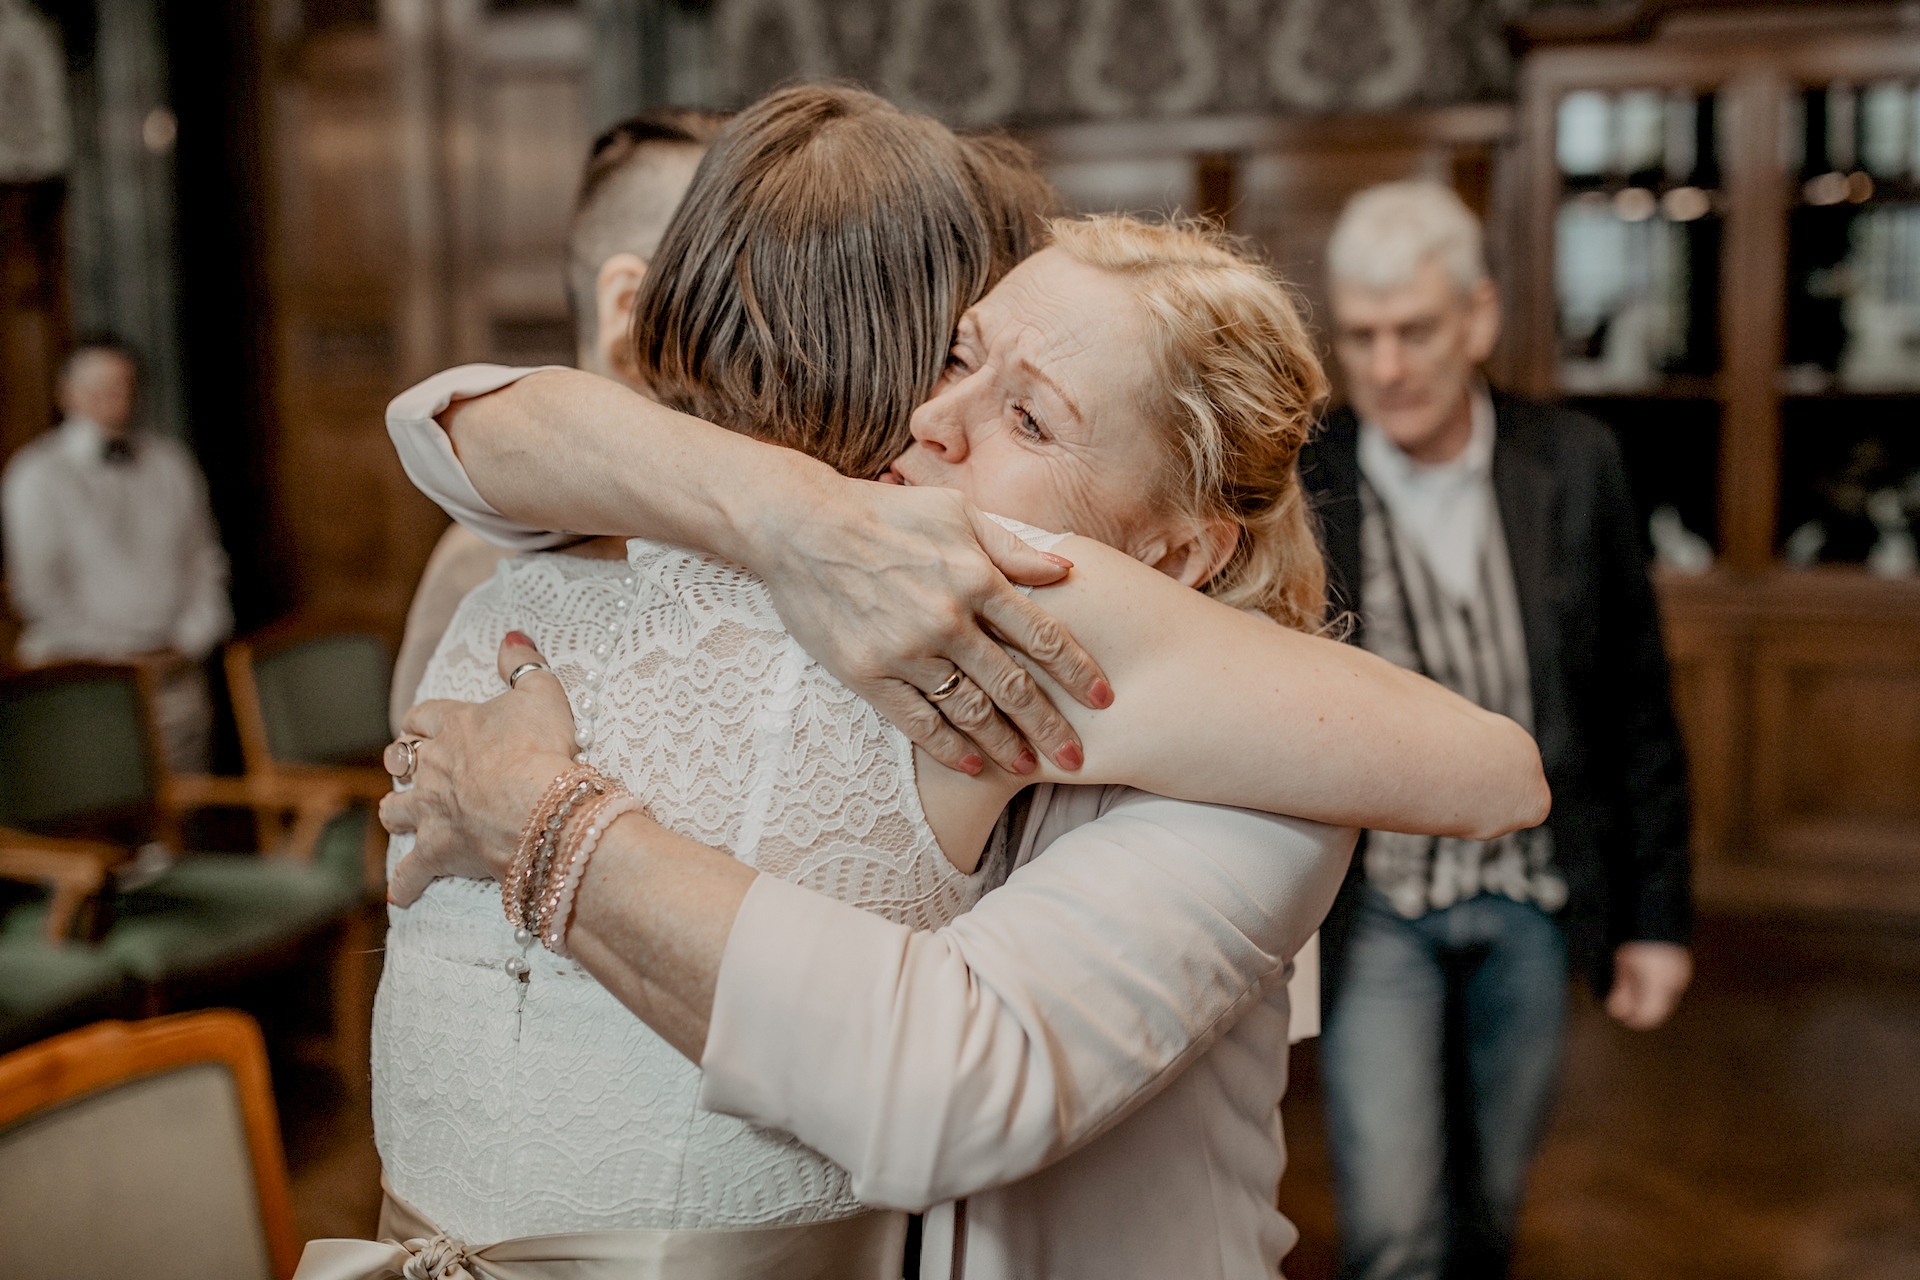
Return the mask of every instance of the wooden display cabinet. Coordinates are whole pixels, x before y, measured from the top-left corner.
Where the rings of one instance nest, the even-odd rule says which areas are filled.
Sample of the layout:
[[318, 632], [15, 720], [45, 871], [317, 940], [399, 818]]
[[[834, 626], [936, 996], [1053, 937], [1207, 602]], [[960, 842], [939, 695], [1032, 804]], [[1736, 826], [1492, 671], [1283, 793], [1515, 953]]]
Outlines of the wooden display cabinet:
[[1715, 568], [1697, 577], [1664, 571], [1658, 577], [1695, 797], [1696, 887], [1703, 902], [1730, 906], [1920, 912], [1920, 578], [1870, 573], [1859, 507], [1869, 491], [1893, 490], [1911, 472], [1909, 517], [1920, 502], [1920, 329], [1887, 330], [1919, 308], [1920, 240], [1920, 22], [1910, 5], [1679, 13], [1640, 27], [1528, 28], [1509, 231], [1517, 252], [1507, 280], [1514, 384], [1525, 393], [1579, 402], [1616, 427], [1642, 511], [1669, 504], [1716, 548]]

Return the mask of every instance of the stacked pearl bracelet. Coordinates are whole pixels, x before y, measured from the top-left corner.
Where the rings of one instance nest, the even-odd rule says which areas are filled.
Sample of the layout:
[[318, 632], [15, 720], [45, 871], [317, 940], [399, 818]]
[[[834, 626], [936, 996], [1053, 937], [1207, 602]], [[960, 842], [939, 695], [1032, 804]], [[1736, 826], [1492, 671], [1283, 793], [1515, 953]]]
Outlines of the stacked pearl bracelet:
[[540, 934], [543, 945], [557, 956], [568, 958], [571, 954], [566, 945], [566, 936], [579, 886], [591, 857], [605, 833], [617, 818], [641, 808], [639, 801], [629, 793], [619, 791], [604, 798], [586, 817], [585, 826], [575, 839], [563, 870], [557, 867], [543, 905]]

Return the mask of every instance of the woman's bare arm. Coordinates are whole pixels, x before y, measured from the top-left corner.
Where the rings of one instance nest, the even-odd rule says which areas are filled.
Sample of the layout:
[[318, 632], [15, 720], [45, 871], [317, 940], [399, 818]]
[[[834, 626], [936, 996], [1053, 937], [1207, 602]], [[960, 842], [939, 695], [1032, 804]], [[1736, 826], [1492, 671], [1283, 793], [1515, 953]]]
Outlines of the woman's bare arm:
[[[1074, 538], [1063, 547], [1077, 570], [1028, 601], [1008, 585], [977, 548], [1006, 534], [950, 492], [853, 483], [813, 460], [671, 411], [604, 379], [571, 371], [539, 372], [483, 397], [460, 402], [441, 418], [480, 494], [509, 516], [590, 532], [626, 533], [703, 547], [748, 566], [766, 578], [789, 626], [806, 647], [944, 764], [966, 749], [945, 723], [964, 729], [1005, 769], [1018, 755], [995, 707], [1027, 729], [1045, 707], [1042, 777], [1075, 782], [1120, 782], [1179, 798], [1245, 806], [1341, 825], [1483, 837], [1540, 821], [1549, 802], [1535, 746], [1525, 731], [1423, 679], [1350, 647], [1304, 636], [1224, 608], [1102, 544]], [[1071, 634], [1103, 663], [1120, 700], [1097, 712], [1104, 690], [1090, 681], [1056, 700], [1062, 721], [1039, 691], [1063, 692], [1039, 667], [1040, 684], [1026, 679], [955, 600], [992, 600], [979, 614], [1018, 647], [1080, 675], [1099, 668], [1070, 660]], [[974, 783], [928, 770], [922, 780], [941, 834], [972, 833], [977, 812], [997, 812], [977, 792], [1006, 791], [1015, 781], [990, 771]], [[957, 664], [975, 680], [935, 712], [918, 691], [936, 686]], [[1082, 737], [1088, 768], [1073, 769]]]
[[[759, 442], [666, 408], [606, 379], [572, 370], [520, 371], [475, 365], [436, 376], [400, 395], [388, 408], [388, 427], [414, 481], [484, 535], [525, 548], [552, 542], [534, 529], [647, 537], [714, 552], [755, 570], [768, 581], [782, 618], [804, 647], [943, 765], [977, 773], [986, 758], [1017, 770], [1030, 742], [1042, 755], [1069, 764], [1078, 754], [1072, 730], [1031, 678], [988, 636], [988, 630], [1034, 660], [1070, 696], [1098, 706], [1111, 696], [1103, 675], [1074, 639], [1011, 585], [1053, 582], [1064, 572], [1064, 562], [1032, 549], [951, 495], [906, 496], [900, 488], [850, 481], [802, 453]], [[957, 666], [989, 691], [999, 712], [975, 723], [969, 742], [923, 697]]]
[[[1085, 766], [1072, 775], [1044, 763], [1039, 775], [1050, 780], [1124, 784], [1175, 798], [1258, 809], [1343, 826], [1485, 838], [1544, 821], [1550, 800], [1535, 742], [1518, 724], [1353, 646], [1303, 634], [1221, 605], [1105, 545], [1076, 537], [1061, 546], [1077, 567], [1063, 583], [1034, 591], [1033, 597], [1080, 637], [1114, 679], [1117, 698], [1108, 710], [1066, 709], [1086, 748]], [[987, 788], [1007, 792], [1028, 781], [991, 774], [975, 780], [922, 770], [921, 793], [937, 830], [970, 831], [966, 816], [982, 806], [973, 793]], [[984, 700], [963, 686], [946, 711], [963, 728]]]

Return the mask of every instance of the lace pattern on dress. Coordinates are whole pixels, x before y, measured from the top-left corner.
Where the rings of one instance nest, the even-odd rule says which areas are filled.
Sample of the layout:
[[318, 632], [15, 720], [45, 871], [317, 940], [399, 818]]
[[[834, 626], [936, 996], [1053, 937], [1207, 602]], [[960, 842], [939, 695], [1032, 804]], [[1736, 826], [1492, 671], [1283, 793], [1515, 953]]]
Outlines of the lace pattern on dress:
[[[843, 1170], [791, 1138], [697, 1108], [699, 1073], [575, 964], [513, 939], [491, 881], [438, 880], [411, 909], [393, 912], [374, 1024], [373, 1087], [377, 1144], [393, 1188], [456, 1238], [475, 1243], [526, 1235], [599, 1229], [720, 1227], [824, 1220], [859, 1212]], [[486, 700], [502, 691], [494, 656], [507, 629], [531, 632], [566, 688], [578, 722], [594, 735], [584, 759], [625, 782], [667, 828], [729, 850], [754, 867], [921, 929], [940, 928], [976, 900], [985, 877], [960, 874], [940, 851], [919, 804], [911, 744], [787, 636], [763, 582], [717, 558], [636, 539], [625, 563], [537, 553], [510, 559], [462, 604], [429, 666], [418, 697]], [[523, 980], [502, 967], [517, 956], [529, 965]], [[396, 837], [389, 866], [410, 846]]]

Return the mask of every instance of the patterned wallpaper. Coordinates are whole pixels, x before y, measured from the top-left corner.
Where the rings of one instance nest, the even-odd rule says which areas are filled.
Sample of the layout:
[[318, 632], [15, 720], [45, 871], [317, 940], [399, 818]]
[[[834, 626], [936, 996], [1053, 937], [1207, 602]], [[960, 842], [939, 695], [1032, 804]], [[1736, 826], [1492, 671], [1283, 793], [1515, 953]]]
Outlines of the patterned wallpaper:
[[741, 102], [788, 78], [845, 77], [875, 88], [895, 100], [964, 124], [1252, 112], [1367, 111], [1495, 98], [1509, 93], [1514, 69], [1503, 31], [1509, 21], [1550, 0], [717, 0], [712, 6], [720, 81], [728, 97]]

